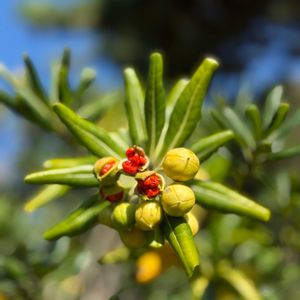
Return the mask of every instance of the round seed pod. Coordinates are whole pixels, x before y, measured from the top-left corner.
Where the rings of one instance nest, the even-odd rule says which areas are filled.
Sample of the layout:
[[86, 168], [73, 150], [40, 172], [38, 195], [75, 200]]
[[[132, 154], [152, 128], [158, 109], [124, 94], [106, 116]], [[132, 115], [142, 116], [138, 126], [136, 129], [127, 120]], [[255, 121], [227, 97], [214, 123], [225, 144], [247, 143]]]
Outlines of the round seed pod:
[[115, 206], [112, 213], [111, 218], [113, 227], [114, 227], [121, 230], [123, 229], [127, 229], [133, 226], [135, 221], [135, 214], [136, 206], [133, 204], [124, 202]]
[[186, 181], [192, 179], [196, 174], [200, 167], [200, 163], [198, 158], [191, 150], [184, 148], [175, 148], [168, 151], [165, 156], [162, 165], [164, 171], [166, 175], [176, 181]]
[[136, 248], [141, 248], [145, 246], [146, 246], [147, 240], [145, 233], [145, 232], [134, 226], [133, 228], [123, 231], [121, 231], [119, 232], [120, 236], [121, 239], [125, 246], [126, 246], [129, 248], [138, 249]]
[[152, 202], [146, 201], [148, 202], [142, 202], [138, 207], [135, 212], [135, 214], [136, 226], [142, 230], [147, 231], [153, 230], [155, 226], [159, 224], [162, 218], [162, 211], [161, 207], [159, 203], [155, 201], [150, 201]]
[[174, 184], [169, 186], [163, 191], [161, 200], [162, 206], [164, 210], [168, 215], [177, 217], [184, 216], [187, 212], [191, 210], [195, 203], [195, 197], [194, 193], [191, 188], [181, 184]]
[[184, 217], [186, 221], [190, 227], [193, 235], [194, 236], [198, 233], [199, 229], [199, 223], [195, 215], [194, 215], [191, 211], [187, 213]]
[[119, 171], [118, 167], [119, 161], [113, 157], [105, 157], [96, 161], [95, 165], [94, 166], [94, 174], [97, 179], [102, 185], [106, 185], [107, 186], [112, 185], [118, 180], [119, 176]]

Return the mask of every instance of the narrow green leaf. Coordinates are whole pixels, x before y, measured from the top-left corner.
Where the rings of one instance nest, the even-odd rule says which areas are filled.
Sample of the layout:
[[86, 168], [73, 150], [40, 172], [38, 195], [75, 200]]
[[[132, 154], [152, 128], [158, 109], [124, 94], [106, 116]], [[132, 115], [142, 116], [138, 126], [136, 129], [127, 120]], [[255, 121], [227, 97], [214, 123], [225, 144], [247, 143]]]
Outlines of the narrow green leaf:
[[123, 155], [123, 149], [112, 140], [107, 132], [101, 128], [96, 126], [92, 123], [80, 117], [69, 108], [62, 104], [56, 104], [52, 107], [61, 120], [80, 143], [87, 148], [90, 152], [99, 157], [107, 156], [111, 156], [119, 158]]
[[258, 109], [257, 105], [253, 104], [251, 104], [246, 107], [245, 114], [246, 118], [249, 120], [254, 137], [258, 140], [261, 136], [262, 132], [262, 122], [259, 110]]
[[262, 298], [259, 293], [259, 292], [255, 287], [252, 281], [244, 273], [237, 269], [234, 269], [229, 266], [225, 263], [220, 263], [218, 267], [218, 273], [221, 278], [227, 282], [241, 295], [243, 299], [248, 300], [262, 300]]
[[58, 73], [58, 97], [59, 101], [66, 104], [70, 104], [71, 103], [73, 99], [73, 95], [70, 87], [69, 80], [69, 74], [71, 59], [71, 54], [70, 49], [66, 48], [64, 51]]
[[290, 117], [278, 128], [274, 134], [273, 138], [284, 138], [290, 131], [294, 129], [298, 126], [300, 125], [300, 109], [299, 107], [291, 117]]
[[98, 120], [104, 115], [108, 108], [113, 107], [111, 106], [117, 102], [117, 101], [121, 96], [122, 95], [118, 92], [112, 92], [114, 93], [109, 93], [105, 95], [95, 99], [93, 101], [86, 104], [82, 106], [78, 109], [77, 114], [78, 114], [84, 118], [91, 120]]
[[69, 190], [68, 186], [53, 184], [55, 185], [48, 185], [44, 187], [35, 195], [29, 200], [28, 200], [24, 206], [24, 210], [27, 212], [32, 212], [39, 208], [56, 199], [60, 197], [64, 194]]
[[17, 95], [22, 103], [27, 108], [31, 115], [37, 123], [41, 126], [46, 129], [51, 130], [53, 129], [54, 120], [52, 112], [48, 106], [47, 104], [46, 104], [31, 91], [29, 89], [20, 87], [17, 91]]
[[289, 110], [289, 106], [290, 107], [288, 103], [280, 103], [279, 107], [274, 116], [272, 121], [266, 131], [265, 136], [269, 136], [270, 135], [276, 130], [280, 127], [285, 120]]
[[277, 111], [280, 104], [283, 93], [283, 87], [279, 85], [279, 86], [274, 87], [270, 92], [267, 97], [264, 109], [263, 120], [264, 129], [265, 128], [267, 128], [270, 124], [271, 123], [273, 118]]
[[153, 53], [150, 57], [150, 62], [148, 80], [145, 98], [145, 117], [146, 125], [148, 136], [148, 145], [147, 143], [148, 152], [151, 155], [154, 151], [157, 144], [163, 128], [165, 123], [165, 93], [163, 83], [163, 61], [162, 56], [158, 53]]
[[47, 169], [52, 169], [67, 168], [79, 166], [89, 164], [93, 164], [96, 162], [97, 158], [94, 156], [88, 156], [86, 157], [66, 158], [56, 158], [47, 160], [43, 163], [43, 167]]
[[285, 159], [292, 158], [296, 156], [300, 155], [300, 145], [292, 147], [291, 148], [285, 149], [281, 151], [270, 154], [267, 158], [269, 160], [280, 160]]
[[88, 201], [83, 203], [80, 207], [76, 209], [68, 216], [62, 221], [46, 231], [45, 231], [43, 235], [45, 239], [50, 240], [55, 240], [63, 236], [74, 236], [82, 233], [86, 231], [98, 223], [98, 217], [102, 210], [111, 204], [107, 201], [103, 202], [99, 202], [98, 197], [94, 197]]
[[200, 260], [198, 250], [195, 243], [191, 230], [189, 226], [186, 222], [184, 218], [172, 217], [165, 215], [164, 221], [162, 226], [164, 234], [167, 239], [174, 250], [180, 258], [182, 262], [189, 279], [199, 271]]
[[246, 216], [255, 218], [264, 221], [268, 221], [270, 217], [270, 211], [266, 208], [258, 204], [246, 197], [218, 183], [205, 181], [207, 182], [198, 181], [193, 188], [195, 193], [198, 204], [205, 206], [205, 207], [214, 208], [223, 212], [228, 213], [233, 213]]
[[46, 93], [39, 78], [39, 76], [35, 67], [29, 56], [25, 54], [23, 57], [24, 62], [26, 69], [26, 74], [29, 81], [30, 86], [34, 93], [42, 100], [47, 104], [48, 104], [48, 98]]
[[3, 91], [0, 91], [0, 103], [2, 103], [8, 107], [9, 108], [13, 110], [18, 113], [22, 113], [18, 110], [17, 105], [15, 99], [11, 96]]
[[221, 113], [215, 109], [211, 109], [210, 112], [210, 114], [212, 118], [220, 128], [225, 130], [229, 128], [230, 126], [227, 121]]
[[50, 103], [54, 104], [55, 103], [59, 101], [59, 87], [58, 89], [59, 84], [58, 83], [59, 79], [59, 75], [60, 65], [58, 62], [54, 62], [51, 66], [51, 84], [50, 88], [49, 97]]
[[169, 149], [181, 146], [183, 145], [193, 132], [201, 116], [202, 103], [213, 74], [218, 66], [218, 62], [211, 58], [206, 58], [197, 70], [181, 94], [175, 105], [171, 115], [168, 127], [164, 142], [162, 145], [162, 149], [157, 149], [155, 156], [161, 158], [165, 153]]
[[256, 143], [253, 137], [251, 132], [245, 124], [235, 112], [234, 110], [229, 107], [224, 107], [223, 112], [224, 117], [229, 125], [229, 129], [231, 129], [234, 133], [236, 138], [242, 146], [247, 146], [252, 149], [255, 149]]
[[132, 139], [133, 143], [137, 145], [143, 145], [147, 138], [146, 128], [143, 108], [144, 106], [144, 93], [138, 78], [134, 70], [130, 68], [126, 68], [124, 72], [125, 86], [126, 97], [125, 98], [125, 105], [128, 121], [130, 134]]
[[169, 93], [166, 98], [166, 102], [167, 108], [166, 106], [167, 114], [168, 115], [169, 115], [176, 104], [181, 94], [189, 82], [189, 80], [184, 78], [180, 79], [174, 84], [174, 85]]
[[99, 183], [95, 177], [93, 173], [93, 165], [83, 165], [85, 166], [80, 166], [69, 168], [53, 169], [29, 174], [25, 178], [25, 183], [40, 184], [60, 184], [79, 187], [95, 187], [99, 186]]
[[223, 146], [235, 136], [231, 130], [226, 130], [221, 132], [213, 134], [205, 138], [200, 139], [199, 141], [192, 145], [190, 149], [199, 157], [201, 163], [207, 159], [215, 152], [221, 147]]
[[96, 77], [96, 72], [94, 69], [90, 68], [87, 67], [82, 70], [80, 77], [80, 81], [78, 86], [75, 92], [74, 93], [76, 97], [80, 97], [92, 84], [94, 81]]

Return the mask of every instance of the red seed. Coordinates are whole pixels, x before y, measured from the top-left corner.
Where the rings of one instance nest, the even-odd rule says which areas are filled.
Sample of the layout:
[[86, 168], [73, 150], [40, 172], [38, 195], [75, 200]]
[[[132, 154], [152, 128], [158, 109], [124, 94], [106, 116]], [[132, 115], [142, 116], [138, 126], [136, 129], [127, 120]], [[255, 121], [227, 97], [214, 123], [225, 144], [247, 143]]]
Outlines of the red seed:
[[105, 199], [111, 202], [117, 202], [121, 200], [122, 200], [123, 196], [123, 191], [120, 192], [113, 195], [106, 196]]
[[126, 154], [127, 158], [128, 158], [132, 157], [135, 153], [135, 149], [132, 147], [130, 148], [128, 148], [126, 152]]
[[146, 192], [146, 194], [148, 198], [153, 198], [159, 194], [160, 192], [159, 188], [157, 187], [158, 188], [148, 189]]
[[122, 166], [125, 173], [132, 175], [136, 174], [138, 170], [138, 167], [133, 165], [131, 162], [132, 161], [126, 161], [122, 163]]
[[109, 162], [106, 164], [104, 166], [101, 170], [100, 172], [100, 176], [102, 176], [108, 172], [116, 163], [115, 161], [110, 161], [112, 162]]

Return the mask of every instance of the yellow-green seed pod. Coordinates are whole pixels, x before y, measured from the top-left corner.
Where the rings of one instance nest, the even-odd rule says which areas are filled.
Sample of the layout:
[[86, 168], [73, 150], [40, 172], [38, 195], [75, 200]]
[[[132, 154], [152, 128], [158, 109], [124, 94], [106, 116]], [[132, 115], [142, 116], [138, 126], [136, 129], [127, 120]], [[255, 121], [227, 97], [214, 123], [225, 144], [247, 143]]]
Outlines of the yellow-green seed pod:
[[199, 169], [200, 163], [198, 158], [191, 150], [184, 148], [175, 148], [168, 151], [165, 156], [162, 165], [164, 171], [166, 175], [176, 181], [186, 181], [191, 179], [195, 176]]
[[121, 231], [119, 232], [120, 236], [121, 239], [125, 246], [126, 246], [129, 248], [138, 249], [136, 248], [141, 248], [145, 246], [146, 246], [147, 240], [145, 233], [145, 232], [134, 226], [133, 228], [123, 231]]
[[135, 212], [135, 214], [136, 226], [142, 230], [149, 231], [154, 229], [154, 227], [160, 223], [162, 219], [162, 211], [161, 207], [159, 203], [155, 201], [150, 201], [152, 202], [146, 201], [148, 202], [142, 202], [138, 207]]
[[135, 222], [135, 215], [136, 205], [130, 203], [124, 202], [115, 206], [112, 213], [111, 218], [113, 227], [114, 227], [121, 230], [127, 229], [133, 226]]
[[102, 185], [106, 185], [107, 186], [112, 185], [118, 180], [120, 173], [118, 167], [119, 161], [113, 157], [105, 157], [96, 161], [95, 165], [94, 166], [94, 174], [97, 179]]
[[194, 236], [198, 233], [199, 229], [199, 222], [195, 215], [194, 215], [191, 211], [187, 213], [184, 217], [186, 221], [190, 227], [193, 235]]
[[174, 184], [169, 186], [163, 191], [161, 200], [163, 209], [168, 215], [177, 217], [182, 216], [184, 216], [187, 212], [191, 210], [195, 203], [195, 197], [194, 193], [191, 188], [181, 184]]

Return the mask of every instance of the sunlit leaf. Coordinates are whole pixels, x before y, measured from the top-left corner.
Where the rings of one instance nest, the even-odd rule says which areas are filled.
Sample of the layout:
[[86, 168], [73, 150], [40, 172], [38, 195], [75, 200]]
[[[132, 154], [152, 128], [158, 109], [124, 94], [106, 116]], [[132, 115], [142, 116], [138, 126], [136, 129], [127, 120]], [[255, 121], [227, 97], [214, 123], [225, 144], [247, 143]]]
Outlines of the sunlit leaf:
[[250, 217], [258, 219], [264, 221], [268, 221], [270, 217], [270, 211], [266, 208], [258, 204], [246, 197], [226, 187], [221, 184], [215, 182], [203, 181], [199, 181], [193, 186], [193, 190], [196, 196], [198, 204], [210, 208], [216, 209], [226, 213], [233, 213]]
[[39, 78], [38, 74], [35, 67], [33, 63], [28, 55], [24, 55], [23, 58], [26, 69], [26, 74], [31, 88], [36, 95], [46, 103], [48, 104], [48, 98], [46, 93]]
[[189, 226], [186, 222], [184, 218], [172, 217], [165, 215], [164, 221], [162, 226], [165, 236], [174, 250], [180, 258], [183, 264], [185, 270], [189, 278], [196, 274], [199, 270], [200, 260], [198, 250], [195, 243], [191, 230]]
[[85, 166], [80, 166], [69, 168], [64, 168], [47, 170], [29, 174], [25, 178], [25, 183], [38, 184], [59, 184], [72, 186], [83, 187], [95, 187], [99, 186], [99, 182], [96, 179], [93, 173], [93, 165], [83, 165]]
[[125, 98], [125, 105], [128, 121], [130, 134], [132, 139], [133, 143], [142, 146], [146, 140], [147, 136], [146, 129], [144, 114], [144, 93], [138, 78], [134, 70], [130, 68], [126, 68], [124, 72], [125, 84], [126, 97]]
[[86, 147], [89, 151], [99, 157], [106, 156], [113, 156], [119, 158], [123, 153], [123, 149], [112, 140], [107, 132], [101, 128], [75, 114], [71, 109], [62, 104], [56, 104], [52, 107], [61, 120], [82, 145]]
[[251, 128], [256, 139], [258, 139], [261, 137], [262, 129], [262, 122], [260, 113], [256, 104], [251, 104], [246, 107], [245, 114], [249, 121], [251, 126]]
[[66, 158], [55, 158], [47, 160], [43, 163], [43, 167], [47, 169], [51, 169], [68, 168], [73, 167], [90, 164], [94, 164], [96, 162], [97, 158], [93, 156], [86, 156], [86, 157]]
[[167, 150], [173, 148], [178, 147], [183, 145], [193, 132], [201, 116], [202, 103], [213, 74], [218, 66], [218, 62], [211, 58], [206, 58], [197, 70], [181, 94], [175, 105], [170, 118], [167, 132], [161, 145], [161, 149], [157, 149], [155, 157], [162, 157]]
[[196, 153], [200, 160], [200, 162], [202, 162], [209, 158], [209, 157], [221, 147], [223, 146], [235, 136], [231, 130], [227, 130], [217, 133], [213, 134], [205, 138], [201, 139], [190, 147], [191, 150]]
[[55, 240], [63, 236], [72, 236], [77, 235], [84, 232], [98, 223], [98, 217], [102, 210], [111, 204], [107, 201], [100, 203], [98, 197], [94, 197], [86, 201], [80, 206], [72, 212], [72, 213], [59, 223], [44, 232], [44, 238], [48, 240]]
[[162, 131], [165, 121], [165, 95], [163, 83], [163, 61], [162, 56], [158, 53], [153, 53], [150, 57], [150, 62], [148, 80], [145, 97], [145, 117], [146, 125], [148, 136], [148, 142], [147, 146], [149, 154], [151, 155], [155, 149]]

